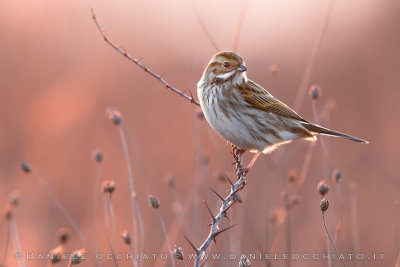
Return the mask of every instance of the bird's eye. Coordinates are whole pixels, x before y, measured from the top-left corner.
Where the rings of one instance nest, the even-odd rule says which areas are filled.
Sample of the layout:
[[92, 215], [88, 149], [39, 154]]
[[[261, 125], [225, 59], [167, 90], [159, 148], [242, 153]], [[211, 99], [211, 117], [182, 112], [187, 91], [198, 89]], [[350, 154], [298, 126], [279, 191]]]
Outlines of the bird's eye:
[[224, 67], [227, 68], [230, 66], [229, 62], [225, 61], [223, 64]]

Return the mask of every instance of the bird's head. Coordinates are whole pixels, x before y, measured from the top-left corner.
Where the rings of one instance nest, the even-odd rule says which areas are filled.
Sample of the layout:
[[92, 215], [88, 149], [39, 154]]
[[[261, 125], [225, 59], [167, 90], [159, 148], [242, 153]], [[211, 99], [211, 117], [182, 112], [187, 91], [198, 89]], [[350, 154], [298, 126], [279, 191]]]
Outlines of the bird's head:
[[242, 83], [247, 80], [246, 74], [245, 72], [247, 69], [243, 60], [240, 56], [235, 53], [231, 52], [220, 52], [213, 56], [208, 65], [203, 75], [203, 79], [211, 83], [217, 83], [219, 84], [227, 82], [238, 83]]

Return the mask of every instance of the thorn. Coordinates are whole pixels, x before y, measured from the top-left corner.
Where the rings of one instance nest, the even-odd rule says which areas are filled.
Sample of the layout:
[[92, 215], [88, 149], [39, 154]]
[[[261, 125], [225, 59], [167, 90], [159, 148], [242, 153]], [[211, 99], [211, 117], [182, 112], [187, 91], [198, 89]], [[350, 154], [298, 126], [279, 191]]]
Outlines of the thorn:
[[214, 241], [216, 245], [216, 237], [222, 233], [234, 227], [235, 226], [237, 225], [232, 225], [226, 228], [216, 232], [216, 233], [213, 234], [212, 238]]
[[234, 185], [232, 181], [229, 179], [228, 174], [227, 176], [225, 172], [224, 174], [225, 176], [228, 181], [231, 185], [232, 187]]
[[194, 245], [185, 234], [183, 234], [188, 243], [190, 244], [193, 249], [196, 253], [197, 255], [199, 251], [198, 250]]
[[203, 201], [209, 212], [212, 218], [213, 222], [215, 221], [215, 218], [213, 214], [212, 213], [212, 212], [207, 204], [205, 200], [203, 200]]
[[210, 187], [208, 188], [217, 195], [221, 200], [222, 201], [224, 201], [224, 198], [220, 195], [213, 189]]

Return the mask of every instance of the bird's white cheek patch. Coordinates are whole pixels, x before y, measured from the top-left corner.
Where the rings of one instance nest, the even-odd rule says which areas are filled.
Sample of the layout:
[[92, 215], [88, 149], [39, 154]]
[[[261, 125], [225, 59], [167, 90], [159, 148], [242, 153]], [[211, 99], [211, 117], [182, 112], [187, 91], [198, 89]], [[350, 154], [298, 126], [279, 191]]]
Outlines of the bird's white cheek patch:
[[236, 70], [231, 70], [233, 71], [226, 73], [215, 76], [218, 78], [223, 79], [225, 79], [223, 80], [227, 79], [234, 74]]

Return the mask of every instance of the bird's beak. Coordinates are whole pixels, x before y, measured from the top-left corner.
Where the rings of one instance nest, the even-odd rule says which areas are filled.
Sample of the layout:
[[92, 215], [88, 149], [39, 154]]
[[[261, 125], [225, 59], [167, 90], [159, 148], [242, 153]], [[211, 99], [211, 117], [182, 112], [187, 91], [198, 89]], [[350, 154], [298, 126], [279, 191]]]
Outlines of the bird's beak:
[[247, 68], [243, 65], [245, 64], [240, 64], [238, 68], [237, 69], [238, 71], [243, 72], [247, 70]]

